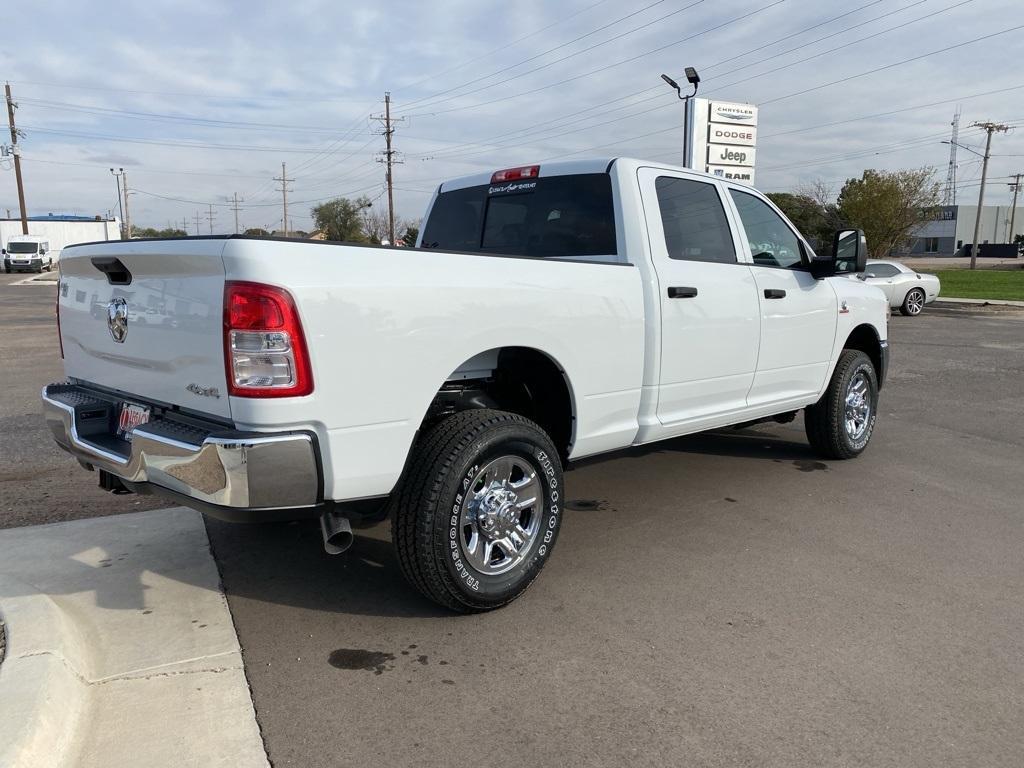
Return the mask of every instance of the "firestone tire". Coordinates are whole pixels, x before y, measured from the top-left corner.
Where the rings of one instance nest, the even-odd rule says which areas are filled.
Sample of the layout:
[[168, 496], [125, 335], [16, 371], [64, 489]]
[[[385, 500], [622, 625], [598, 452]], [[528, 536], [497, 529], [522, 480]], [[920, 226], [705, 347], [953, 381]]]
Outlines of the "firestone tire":
[[[392, 536], [401, 570], [409, 583], [434, 602], [458, 612], [471, 613], [495, 609], [513, 601], [531, 585], [550, 556], [560, 530], [563, 475], [556, 447], [540, 426], [517, 414], [489, 409], [474, 409], [453, 414], [431, 428], [416, 444], [411, 461], [392, 500]], [[509, 557], [507, 570], [500, 570], [504, 558]], [[529, 488], [521, 500], [515, 492]], [[495, 526], [489, 534], [482, 527], [486, 525]], [[506, 472], [495, 469], [507, 466], [513, 468]], [[507, 489], [501, 477], [508, 474]], [[501, 542], [494, 539], [504, 530]]]
[[811, 446], [826, 458], [849, 459], [860, 455], [866, 448], [873, 432], [877, 414], [878, 400], [877, 374], [869, 357], [863, 351], [846, 349], [841, 353], [828, 388], [820, 400], [805, 409], [805, 430]]

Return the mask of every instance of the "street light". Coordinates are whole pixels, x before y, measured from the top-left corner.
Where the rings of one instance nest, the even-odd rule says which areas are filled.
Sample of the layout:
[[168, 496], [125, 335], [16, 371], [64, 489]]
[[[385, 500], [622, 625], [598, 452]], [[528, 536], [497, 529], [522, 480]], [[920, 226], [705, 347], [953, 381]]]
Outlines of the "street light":
[[684, 167], [692, 167], [692, 148], [690, 140], [692, 118], [690, 108], [690, 102], [697, 92], [700, 78], [695, 68], [686, 66], [684, 73], [689, 84], [693, 86], [693, 92], [684, 96], [680, 85], [672, 78], [666, 74], [661, 74], [661, 79], [676, 91], [678, 98], [684, 102], [684, 129], [682, 154]]
[[684, 73], [689, 83], [693, 86], [694, 90], [692, 94], [684, 95], [682, 94], [680, 85], [674, 80], [666, 74], [662, 74], [661, 77], [669, 86], [676, 90], [679, 99], [684, 101], [689, 99], [696, 95], [699, 83], [700, 83], [700, 78], [694, 67], [686, 67]]

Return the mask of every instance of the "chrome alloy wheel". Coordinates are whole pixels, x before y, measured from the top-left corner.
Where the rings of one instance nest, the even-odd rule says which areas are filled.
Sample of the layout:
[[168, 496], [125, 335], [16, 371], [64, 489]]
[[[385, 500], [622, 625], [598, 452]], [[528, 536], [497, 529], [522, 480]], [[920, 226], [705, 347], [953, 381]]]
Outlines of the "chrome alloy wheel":
[[847, 389], [844, 415], [845, 427], [848, 437], [854, 441], [859, 441], [864, 435], [868, 428], [871, 417], [871, 397], [869, 380], [866, 373], [862, 370], [853, 377]]
[[919, 289], [914, 288], [907, 296], [906, 301], [907, 310], [910, 315], [917, 315], [923, 310], [925, 301], [924, 293]]
[[485, 575], [499, 575], [518, 565], [530, 550], [540, 531], [544, 498], [541, 484], [536, 471], [525, 458], [505, 454], [488, 462], [474, 477], [462, 506], [461, 525], [461, 547], [466, 560], [475, 570]]

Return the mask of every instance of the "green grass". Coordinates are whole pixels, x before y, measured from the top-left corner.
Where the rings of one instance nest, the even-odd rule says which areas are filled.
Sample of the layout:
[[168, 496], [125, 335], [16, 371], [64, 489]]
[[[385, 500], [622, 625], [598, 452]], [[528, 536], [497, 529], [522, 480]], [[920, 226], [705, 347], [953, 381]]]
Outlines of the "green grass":
[[1024, 269], [1010, 271], [986, 269], [948, 269], [934, 272], [941, 281], [940, 294], [939, 298], [946, 297], [1024, 301]]

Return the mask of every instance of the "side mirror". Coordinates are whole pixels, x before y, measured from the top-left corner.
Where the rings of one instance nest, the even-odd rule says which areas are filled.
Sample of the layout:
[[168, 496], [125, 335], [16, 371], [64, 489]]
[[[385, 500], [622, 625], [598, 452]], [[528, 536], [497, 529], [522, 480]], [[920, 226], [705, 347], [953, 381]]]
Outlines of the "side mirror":
[[866, 237], [862, 230], [852, 229], [838, 230], [834, 236], [833, 247], [835, 273], [862, 273], [866, 270], [867, 250]]

